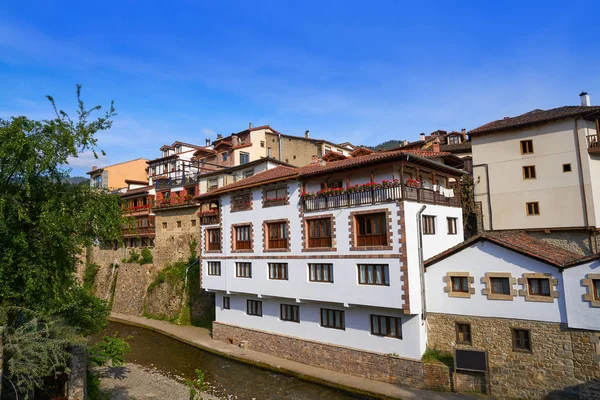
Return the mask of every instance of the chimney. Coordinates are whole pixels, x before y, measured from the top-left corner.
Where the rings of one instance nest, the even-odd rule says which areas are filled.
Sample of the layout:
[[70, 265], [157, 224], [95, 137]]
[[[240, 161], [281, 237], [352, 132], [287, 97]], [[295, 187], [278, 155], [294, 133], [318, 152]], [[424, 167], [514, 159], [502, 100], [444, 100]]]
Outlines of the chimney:
[[465, 135], [466, 135], [466, 128], [462, 128], [461, 131], [462, 134]]
[[252, 122], [249, 122], [249, 126], [248, 129], [252, 129]]
[[580, 95], [579, 95], [581, 99], [581, 106], [589, 106], [591, 105], [590, 101], [590, 97], [587, 92], [583, 91], [582, 91]]
[[403, 140], [402, 143], [403, 146], [408, 145], [409, 141], [407, 140]]
[[311, 160], [311, 164], [318, 164], [319, 162], [319, 157], [316, 155], [312, 155]]
[[437, 141], [433, 143], [432, 147], [432, 151], [435, 152], [440, 152], [440, 146], [439, 141], [438, 143]]
[[236, 135], [231, 135], [232, 146], [237, 146], [239, 144], [238, 141], [238, 136]]
[[308, 138], [306, 139], [310, 138], [310, 134], [309, 130], [306, 130], [305, 133], [305, 138]]
[[92, 171], [95, 171], [97, 168], [97, 166], [92, 166]]
[[205, 146], [208, 147], [210, 146], [210, 138], [207, 137], [205, 140]]
[[216, 138], [218, 139], [216, 140], [219, 140], [223, 138], [221, 134], [217, 134]]
[[423, 141], [425, 140], [425, 133], [420, 133], [420, 140]]

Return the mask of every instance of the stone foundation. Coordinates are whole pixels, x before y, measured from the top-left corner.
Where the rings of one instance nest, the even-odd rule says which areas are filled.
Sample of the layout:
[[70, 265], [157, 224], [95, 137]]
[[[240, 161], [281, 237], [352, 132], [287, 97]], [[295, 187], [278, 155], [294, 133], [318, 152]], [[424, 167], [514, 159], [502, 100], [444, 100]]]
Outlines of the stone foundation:
[[[539, 399], [554, 393], [563, 392], [565, 388], [578, 395], [577, 399], [600, 399], [597, 392], [594, 398], [586, 395], [590, 387], [600, 381], [600, 332], [596, 332], [570, 329], [563, 324], [533, 321], [428, 313], [428, 343], [429, 347], [452, 352], [456, 337], [455, 322], [471, 323], [472, 345], [457, 344], [457, 348], [487, 350], [488, 354], [490, 395], [494, 397], [505, 398]], [[530, 329], [532, 352], [513, 351], [511, 328]], [[472, 375], [461, 373], [456, 389], [463, 387], [476, 389], [479, 385]]]
[[255, 330], [218, 322], [213, 322], [213, 339], [236, 345], [243, 341], [246, 348], [294, 361], [322, 368], [357, 376], [417, 388], [439, 390], [450, 390], [449, 368], [443, 365], [425, 364], [418, 360], [413, 360], [307, 340]]
[[[200, 222], [197, 214], [199, 207], [193, 206], [156, 211], [155, 224], [156, 229], [155, 240], [155, 256], [154, 263], [161, 266], [181, 260], [187, 260], [190, 255], [189, 243], [196, 239], [197, 245], [197, 254], [200, 254]], [[193, 221], [195, 221], [195, 226], [193, 226]], [[181, 226], [178, 226], [178, 221]]]

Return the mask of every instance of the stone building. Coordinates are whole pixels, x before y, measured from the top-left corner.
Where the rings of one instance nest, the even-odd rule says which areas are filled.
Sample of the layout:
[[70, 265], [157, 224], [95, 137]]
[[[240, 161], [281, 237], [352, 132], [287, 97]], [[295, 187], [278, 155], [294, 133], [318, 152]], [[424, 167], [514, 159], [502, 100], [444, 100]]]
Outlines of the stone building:
[[[475, 387], [487, 390], [493, 397], [506, 398], [539, 399], [553, 394], [560, 398], [597, 399], [600, 392], [600, 262], [597, 256], [586, 257], [534, 238], [522, 232], [486, 232], [425, 261], [425, 278], [428, 333], [428, 346], [442, 350], [467, 349], [487, 352], [488, 374], [470, 374], [469, 379], [478, 383]], [[457, 371], [456, 377], [464, 378], [465, 371]]]

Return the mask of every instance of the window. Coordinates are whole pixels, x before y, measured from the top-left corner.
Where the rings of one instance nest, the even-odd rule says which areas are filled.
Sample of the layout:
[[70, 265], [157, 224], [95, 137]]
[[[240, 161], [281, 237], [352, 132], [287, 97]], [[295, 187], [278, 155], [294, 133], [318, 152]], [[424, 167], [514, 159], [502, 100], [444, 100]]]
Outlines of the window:
[[435, 233], [435, 216], [423, 215], [423, 234], [428, 235], [434, 235]]
[[491, 294], [511, 295], [511, 287], [509, 278], [497, 277], [491, 277], [490, 280], [491, 290]]
[[321, 308], [321, 326], [328, 328], [333, 328], [338, 329], [345, 330], [345, 318], [344, 311], [334, 310]]
[[471, 336], [471, 325], [467, 323], [456, 323], [456, 339], [457, 343], [464, 344], [470, 344], [472, 343]]
[[333, 283], [333, 264], [309, 264], [309, 281], [314, 282], [324, 282]]
[[249, 315], [258, 316], [262, 317], [262, 301], [251, 300], [247, 300], [247, 314]]
[[452, 292], [469, 293], [469, 290], [468, 277], [454, 276], [452, 278], [451, 276], [452, 288]]
[[231, 212], [235, 212], [239, 211], [250, 210], [252, 209], [252, 193], [247, 193], [231, 197]]
[[389, 270], [388, 265], [382, 265], [362, 264], [358, 266], [358, 276], [359, 284], [368, 285], [376, 285], [389, 286]]
[[300, 322], [299, 315], [299, 306], [295, 305], [293, 305], [281, 304], [280, 306], [281, 320], [286, 321], [296, 322]]
[[536, 177], [536, 171], [535, 166], [523, 166], [523, 179], [535, 179]]
[[513, 350], [531, 352], [530, 331], [521, 329], [512, 329], [513, 346]]
[[287, 222], [282, 222], [266, 223], [268, 237], [267, 248], [270, 249], [286, 249], [288, 246], [288, 241]]
[[540, 214], [539, 207], [539, 202], [527, 202], [526, 205], [527, 210], [527, 214], [528, 216], [533, 215], [538, 215]]
[[448, 234], [451, 235], [456, 235], [457, 233], [457, 218], [449, 217], [447, 217], [448, 230]]
[[572, 171], [571, 164], [569, 163], [562, 165], [563, 173], [570, 172]]
[[227, 161], [228, 157], [228, 153], [227, 152], [223, 152], [222, 154], [221, 152], [222, 160], [223, 162]]
[[600, 279], [596, 279], [592, 280], [594, 294], [593, 294], [595, 302], [596, 301], [600, 301]]
[[194, 219], [192, 220], [190, 220], [191, 225], [192, 227], [196, 227], [197, 223], [198, 222]]
[[288, 196], [287, 191], [287, 187], [282, 187], [272, 189], [265, 190], [264, 198], [264, 202], [263, 206], [281, 205], [287, 203], [287, 198]]
[[221, 263], [219, 262], [210, 261], [209, 263], [208, 261], [208, 275], [220, 276], [221, 274]]
[[288, 264], [286, 263], [270, 263], [268, 264], [269, 268], [269, 279], [276, 280], [288, 280]]
[[208, 249], [210, 251], [217, 251], [221, 250], [221, 245], [220, 240], [221, 238], [220, 229], [216, 228], [217, 229], [207, 229]]
[[308, 238], [307, 247], [310, 248], [332, 248], [332, 233], [331, 235], [332, 227], [332, 222], [331, 218], [321, 218], [319, 219], [312, 219], [307, 221]]
[[357, 215], [355, 217], [357, 228], [357, 246], [374, 246], [387, 245], [387, 231], [386, 214], [382, 212], [383, 213], [377, 213]]
[[165, 229], [167, 229], [168, 224], [167, 222], [163, 222], [162, 224], [162, 228]]
[[236, 265], [236, 277], [245, 278], [251, 278], [252, 276], [252, 265], [251, 263], [243, 262], [237, 262]]
[[177, 228], [181, 228], [182, 226], [182, 222], [181, 221], [177, 221]]
[[327, 153], [331, 152], [331, 147], [327, 146], [324, 147], [325, 154], [327, 154]]
[[249, 153], [241, 152], [240, 153], [240, 165], [247, 164], [249, 161], [250, 163], [250, 157]]
[[243, 177], [246, 178], [250, 177], [254, 175], [254, 170], [247, 170], [249, 171], [244, 171], [243, 173]]
[[191, 197], [195, 196], [195, 187], [190, 187], [186, 188], [186, 195]]
[[209, 179], [208, 184], [208, 190], [212, 190], [218, 188], [218, 179]]
[[230, 309], [230, 297], [226, 296], [224, 296], [223, 299], [223, 309]]
[[234, 250], [251, 250], [252, 246], [251, 242], [250, 225], [246, 225], [242, 226], [238, 226], [234, 227], [235, 233], [235, 237]]
[[551, 296], [550, 289], [550, 280], [546, 278], [528, 278], [528, 282], [529, 292], [530, 295], [543, 296]]
[[460, 140], [458, 136], [454, 135], [450, 136], [448, 136], [448, 144], [459, 144], [460, 142]]
[[336, 180], [334, 181], [322, 182], [320, 185], [321, 190], [327, 189], [342, 188], [344, 187], [343, 182], [342, 180]]
[[531, 154], [534, 152], [533, 149], [533, 141], [531, 140], [524, 140], [520, 142], [521, 150], [521, 154]]
[[371, 334], [379, 336], [384, 336], [397, 338], [402, 340], [402, 325], [401, 318], [389, 317], [385, 316], [371, 315]]
[[263, 148], [265, 147], [265, 141], [260, 141], [260, 147]]

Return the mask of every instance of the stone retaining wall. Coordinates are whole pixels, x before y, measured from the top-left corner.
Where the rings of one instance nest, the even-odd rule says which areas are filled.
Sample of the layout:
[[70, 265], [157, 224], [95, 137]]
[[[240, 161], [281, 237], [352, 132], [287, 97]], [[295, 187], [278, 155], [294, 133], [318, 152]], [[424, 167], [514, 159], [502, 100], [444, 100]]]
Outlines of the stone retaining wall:
[[116, 283], [112, 311], [124, 314], [141, 316], [143, 313], [146, 290], [150, 282], [151, 277], [152, 265], [142, 265], [135, 263], [122, 263], [118, 269], [118, 277]]
[[420, 361], [391, 356], [301, 339], [293, 337], [265, 332], [217, 322], [213, 322], [213, 339], [236, 345], [243, 343], [249, 349], [314, 366], [352, 375], [421, 389], [450, 390], [449, 370], [447, 366], [434, 364], [425, 364]]
[[[539, 399], [555, 392], [562, 392], [568, 387], [570, 392], [577, 393], [580, 399], [596, 399], [600, 397], [586, 397], [585, 393], [590, 386], [600, 381], [600, 332], [596, 332], [570, 329], [563, 324], [521, 320], [428, 313], [428, 347], [451, 352], [456, 341], [455, 322], [471, 323], [472, 345], [457, 344], [457, 348], [487, 350], [488, 354], [490, 395], [494, 397], [505, 398]], [[513, 351], [511, 328], [530, 329], [532, 352]], [[459, 382], [461, 386], [476, 388], [478, 384], [474, 377], [463, 376]]]
[[187, 260], [190, 255], [189, 247], [189, 243], [196, 239], [197, 245], [196, 251], [199, 255], [200, 243], [200, 226], [197, 214], [199, 207], [192, 206], [179, 208], [156, 211], [155, 224], [156, 228], [155, 241], [155, 256], [154, 263], [158, 265], [165, 265], [180, 260]]

